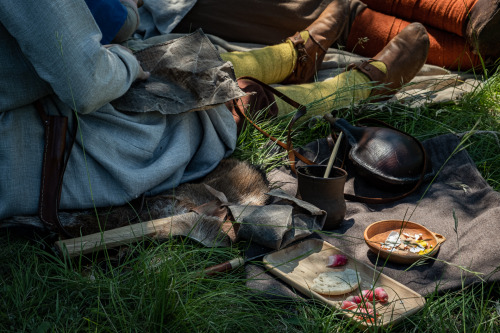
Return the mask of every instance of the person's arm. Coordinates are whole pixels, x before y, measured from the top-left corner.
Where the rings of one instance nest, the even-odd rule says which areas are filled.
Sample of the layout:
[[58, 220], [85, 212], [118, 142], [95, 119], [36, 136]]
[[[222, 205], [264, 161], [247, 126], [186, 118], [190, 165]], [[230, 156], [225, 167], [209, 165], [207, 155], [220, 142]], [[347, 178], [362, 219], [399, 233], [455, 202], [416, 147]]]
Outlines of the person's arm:
[[127, 11], [127, 18], [118, 32], [113, 38], [112, 43], [120, 43], [125, 41], [132, 36], [132, 34], [136, 31], [139, 26], [140, 22], [140, 17], [138, 11], [138, 4], [137, 0], [120, 0], [121, 5], [124, 6]]
[[122, 4], [121, 0], [84, 0], [86, 3], [93, 17], [100, 29], [102, 35], [101, 44], [110, 44], [127, 20], [129, 14], [127, 8]]
[[102, 47], [100, 43], [101, 34], [86, 5], [83, 0], [39, 0], [35, 1], [0, 1], [0, 21], [17, 41], [20, 48], [39, 76], [50, 85], [57, 96], [70, 107], [81, 113], [93, 112], [105, 104], [119, 97], [125, 93], [136, 78], [144, 78], [148, 76], [141, 69], [135, 57], [125, 49], [118, 46]]

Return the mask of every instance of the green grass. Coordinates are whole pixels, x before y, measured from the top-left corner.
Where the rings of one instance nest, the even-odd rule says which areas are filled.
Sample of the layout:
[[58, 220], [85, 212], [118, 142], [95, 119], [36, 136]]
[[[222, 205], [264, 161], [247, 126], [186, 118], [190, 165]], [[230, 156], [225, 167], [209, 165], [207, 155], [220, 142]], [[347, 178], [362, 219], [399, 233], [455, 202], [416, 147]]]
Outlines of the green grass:
[[[33, 242], [4, 232], [0, 237], [2, 244], [0, 248], [0, 332], [303, 332], [354, 332], [358, 330], [340, 316], [337, 311], [307, 299], [270, 299], [245, 287], [246, 278], [242, 268], [213, 278], [198, 273], [204, 268], [232, 258], [239, 252], [234, 248], [210, 249], [183, 239], [142, 242], [120, 251], [114, 250], [93, 257], [66, 261], [57, 256], [43, 240]], [[410, 109], [398, 103], [382, 110], [374, 108], [358, 115], [354, 107], [338, 111], [338, 116], [354, 121], [363, 117], [376, 117], [414, 135], [421, 140], [448, 133], [466, 133], [474, 128], [478, 131], [467, 140], [468, 150], [483, 176], [495, 190], [500, 191], [500, 145], [498, 136], [500, 131], [500, 74], [494, 73], [481, 89], [455, 103]], [[500, 289], [498, 285], [478, 284], [443, 294], [434, 293], [426, 297], [427, 303], [420, 312], [385, 330], [391, 332], [500, 332]], [[249, 125], [240, 138], [235, 156], [263, 166], [267, 170], [286, 162], [286, 152], [272, 144]], [[295, 147], [326, 135], [330, 129], [324, 123], [318, 122], [310, 127], [307, 123], [294, 128], [293, 138]], [[286, 124], [289, 119], [260, 123], [263, 128], [282, 140], [286, 137]]]

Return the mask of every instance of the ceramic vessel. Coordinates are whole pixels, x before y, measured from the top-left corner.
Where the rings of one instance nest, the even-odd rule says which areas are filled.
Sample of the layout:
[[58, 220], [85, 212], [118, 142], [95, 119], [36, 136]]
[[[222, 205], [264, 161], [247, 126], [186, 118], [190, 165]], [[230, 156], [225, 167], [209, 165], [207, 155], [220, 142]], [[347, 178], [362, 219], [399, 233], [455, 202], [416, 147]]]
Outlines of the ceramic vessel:
[[422, 225], [411, 221], [395, 220], [384, 220], [373, 223], [366, 228], [364, 232], [364, 239], [370, 250], [384, 259], [401, 264], [411, 264], [424, 257], [418, 254], [400, 250], [392, 251], [383, 248], [382, 245], [384, 243], [391, 232], [403, 233], [407, 233], [411, 235], [417, 234], [421, 234], [423, 239], [432, 247], [432, 251], [426, 255], [429, 256], [435, 256], [439, 250], [440, 246], [446, 239], [444, 236], [431, 231]]
[[346, 205], [344, 197], [344, 187], [347, 176], [347, 171], [333, 166], [328, 178], [323, 178], [327, 166], [319, 165], [313, 165], [311, 166], [305, 166], [297, 168], [298, 180], [298, 191], [301, 198], [323, 210], [328, 214], [323, 229], [329, 230], [338, 228], [344, 219], [346, 211]]

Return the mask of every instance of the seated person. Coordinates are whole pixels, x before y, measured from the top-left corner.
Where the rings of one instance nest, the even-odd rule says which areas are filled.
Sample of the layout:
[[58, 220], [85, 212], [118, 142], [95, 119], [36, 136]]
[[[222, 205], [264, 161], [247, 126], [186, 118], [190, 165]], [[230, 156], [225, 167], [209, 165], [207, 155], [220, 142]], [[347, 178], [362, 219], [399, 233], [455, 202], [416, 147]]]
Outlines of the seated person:
[[[391, 0], [349, 0], [349, 11], [347, 15], [347, 22], [339, 43], [347, 51], [357, 53], [368, 57], [378, 52], [396, 35], [411, 22], [419, 22], [424, 24], [430, 37], [430, 46], [428, 63], [454, 70], [458, 69], [465, 70], [481, 65], [481, 60], [489, 64], [494, 63], [500, 56], [500, 0], [409, 0], [405, 1]], [[204, 32], [221, 37], [229, 41], [259, 43], [268, 45], [275, 44], [315, 20], [331, 1], [327, 0], [298, 0], [276, 1], [244, 0], [197, 0], [193, 7], [175, 28], [173, 32], [189, 32], [201, 27]]]
[[[39, 0], [36, 6], [27, 2], [0, 2], [0, 37], [3, 42], [0, 59], [6, 65], [1, 67], [0, 86], [3, 93], [0, 105], [0, 155], [2, 159], [0, 166], [0, 220], [12, 216], [50, 213], [45, 221], [49, 228], [55, 228], [57, 209], [83, 209], [127, 204], [142, 195], [157, 195], [181, 184], [199, 179], [214, 169], [221, 160], [231, 154], [236, 146], [237, 132], [236, 119], [224, 104], [200, 111], [170, 114], [153, 111], [120, 112], [109, 103], [125, 94], [135, 80], [144, 80], [148, 77], [132, 53], [117, 44], [105, 48], [99, 42], [101, 34], [83, 0]], [[333, 79], [313, 87], [308, 85], [327, 47], [338, 37], [345, 23], [346, 1], [335, 1], [330, 4], [316, 21], [284, 43], [247, 53], [228, 53], [222, 56], [233, 63], [238, 75], [255, 73], [266, 84], [285, 81], [298, 84], [283, 87], [296, 89], [301, 103], [306, 103], [312, 88], [331, 98], [333, 103], [350, 103], [374, 94], [392, 94], [403, 84], [409, 81], [426, 61], [429, 40], [425, 30], [419, 23], [409, 25], [369, 62], [354, 67]], [[56, 158], [61, 146], [56, 127], [50, 127], [56, 117], [66, 117], [69, 123], [68, 128], [77, 130], [65, 171]], [[269, 77], [267, 72], [257, 73], [262, 60], [270, 55], [277, 69]], [[236, 102], [231, 112], [245, 106]], [[278, 104], [278, 112], [287, 113], [287, 109]], [[56, 150], [48, 144], [55, 137]], [[318, 113], [325, 113], [330, 109], [326, 106]], [[360, 84], [360, 90], [348, 89]], [[378, 83], [386, 85], [382, 91]], [[55, 31], [65, 31], [58, 36]]]

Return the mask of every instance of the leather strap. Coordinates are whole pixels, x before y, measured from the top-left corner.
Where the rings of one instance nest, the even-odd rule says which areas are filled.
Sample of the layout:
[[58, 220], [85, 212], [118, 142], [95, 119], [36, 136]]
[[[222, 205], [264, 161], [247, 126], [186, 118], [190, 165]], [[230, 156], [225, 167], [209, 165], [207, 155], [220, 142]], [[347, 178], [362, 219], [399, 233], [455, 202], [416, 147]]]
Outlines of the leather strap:
[[290, 40], [294, 46], [295, 47], [300, 46], [298, 45], [303, 45], [305, 42], [300, 33], [301, 32], [296, 32], [293, 36], [288, 38], [288, 40]]
[[[294, 46], [295, 47], [300, 47], [305, 49], [304, 46], [306, 42], [305, 42], [300, 33], [301, 32], [296, 32], [293, 36], [288, 38], [288, 40], [290, 40]], [[317, 45], [320, 49], [326, 53], [328, 50], [324, 47], [314, 38], [312, 34], [309, 34], [309, 39], [307, 40], [310, 40]]]
[[358, 64], [353, 63], [349, 65], [346, 69], [346, 71], [354, 69], [358, 70], [364, 74], [369, 77], [372, 82], [376, 82], [379, 83], [371, 89], [370, 96], [378, 96], [378, 98], [372, 100], [373, 102], [387, 100], [392, 96], [388, 93], [395, 90], [390, 89], [385, 82], [387, 81], [387, 74], [383, 72], [379, 69], [370, 63], [381, 60], [372, 59], [368, 60], [364, 60]]
[[[276, 143], [281, 147], [287, 150], [290, 162], [290, 166], [293, 172], [296, 173], [295, 162], [296, 158], [305, 163], [309, 165], [316, 164], [293, 149], [292, 141], [291, 136], [291, 131], [293, 126], [298, 119], [307, 113], [307, 107], [293, 100], [276, 89], [266, 84], [255, 78], [248, 76], [244, 76], [237, 79], [244, 79], [253, 81], [262, 86], [263, 88], [268, 90], [290, 105], [297, 109], [297, 111], [292, 119], [289, 124], [287, 130], [287, 139], [286, 144], [271, 135], [262, 129], [257, 125], [243, 112], [243, 115], [247, 120], [253, 126], [261, 133], [272, 141]], [[239, 110], [236, 105], [235, 104], [235, 109]]]
[[386, 80], [387, 74], [383, 72], [379, 69], [371, 64], [371, 62], [377, 61], [379, 60], [370, 59], [368, 60], [363, 60], [361, 63], [357, 64], [351, 63], [346, 69], [346, 71], [353, 70], [351, 69], [356, 69], [360, 71], [369, 77], [372, 81], [379, 82], [383, 82]]
[[68, 148], [66, 150], [66, 136], [68, 124], [68, 118], [61, 116], [51, 116], [46, 114], [40, 101], [35, 101], [35, 107], [43, 123], [45, 131], [44, 138], [45, 141], [44, 146], [41, 181], [39, 207], [39, 216], [42, 222], [52, 231], [58, 231], [62, 236], [69, 237], [73, 237], [62, 225], [58, 215], [62, 186], [64, 174], [72, 147], [76, 136], [76, 121], [74, 122], [73, 135]]

